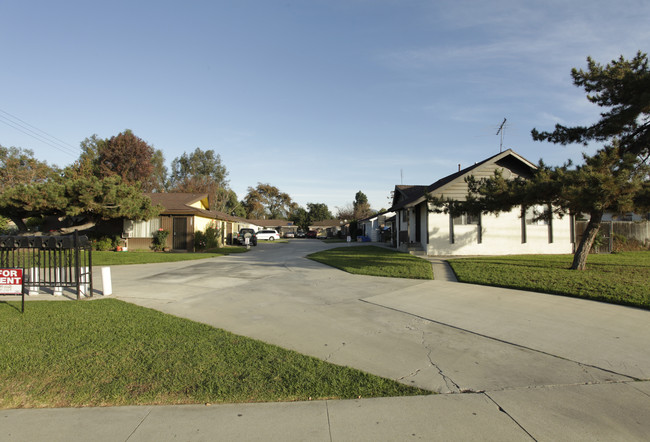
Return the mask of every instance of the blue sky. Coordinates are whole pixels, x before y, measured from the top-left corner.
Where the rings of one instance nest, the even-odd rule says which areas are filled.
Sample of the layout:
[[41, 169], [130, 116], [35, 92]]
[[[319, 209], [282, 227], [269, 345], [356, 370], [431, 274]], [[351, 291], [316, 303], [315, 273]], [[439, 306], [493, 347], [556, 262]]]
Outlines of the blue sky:
[[[556, 122], [573, 125], [596, 122], [599, 111], [570, 80], [571, 67], [585, 67], [588, 54], [604, 64], [622, 54], [628, 58], [650, 50], [650, 3], [646, 0], [479, 1], [367, 0], [109, 1], [3, 1], [0, 5], [0, 33], [2, 61], [0, 72], [0, 144], [33, 149], [38, 158], [63, 166], [78, 158], [80, 141], [93, 134], [106, 138], [128, 129], [163, 152], [168, 162], [198, 147], [217, 151], [229, 171], [230, 185], [242, 199], [248, 187], [261, 182], [275, 185], [303, 206], [309, 202], [325, 202], [332, 212], [352, 201], [357, 190], [363, 190], [375, 210], [389, 205], [388, 197], [395, 184], [427, 184], [499, 152], [498, 126], [507, 118], [503, 144], [536, 163], [540, 158], [552, 165], [580, 159], [582, 146], [563, 147], [531, 141], [530, 129], [551, 130]], [[55, 148], [17, 130], [15, 117], [60, 140]]]

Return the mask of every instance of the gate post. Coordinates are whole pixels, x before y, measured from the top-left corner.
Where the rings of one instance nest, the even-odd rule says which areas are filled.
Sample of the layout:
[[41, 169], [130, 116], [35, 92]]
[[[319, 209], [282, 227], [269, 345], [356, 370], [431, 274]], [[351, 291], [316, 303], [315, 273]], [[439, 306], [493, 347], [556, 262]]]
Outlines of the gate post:
[[28, 292], [28, 295], [32, 296], [33, 295], [38, 295], [39, 291], [40, 268], [36, 266], [29, 269], [29, 284], [27, 288]]

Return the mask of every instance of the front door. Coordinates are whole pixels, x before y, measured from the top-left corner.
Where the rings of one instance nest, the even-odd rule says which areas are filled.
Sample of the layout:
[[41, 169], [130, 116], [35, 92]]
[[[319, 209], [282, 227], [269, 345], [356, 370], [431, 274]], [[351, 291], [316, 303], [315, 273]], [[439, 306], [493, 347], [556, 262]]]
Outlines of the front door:
[[174, 217], [173, 220], [173, 250], [187, 250], [187, 218]]

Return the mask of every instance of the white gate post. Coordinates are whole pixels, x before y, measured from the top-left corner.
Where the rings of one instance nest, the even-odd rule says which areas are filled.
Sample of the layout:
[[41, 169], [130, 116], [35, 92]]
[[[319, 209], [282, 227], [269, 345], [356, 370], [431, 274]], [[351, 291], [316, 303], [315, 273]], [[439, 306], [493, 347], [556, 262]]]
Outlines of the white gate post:
[[38, 295], [39, 293], [40, 267], [31, 267], [29, 275], [30, 281], [28, 288], [28, 296]]
[[112, 294], [112, 287], [111, 276], [110, 267], [102, 267], [102, 278], [103, 292], [103, 296], [108, 296]]

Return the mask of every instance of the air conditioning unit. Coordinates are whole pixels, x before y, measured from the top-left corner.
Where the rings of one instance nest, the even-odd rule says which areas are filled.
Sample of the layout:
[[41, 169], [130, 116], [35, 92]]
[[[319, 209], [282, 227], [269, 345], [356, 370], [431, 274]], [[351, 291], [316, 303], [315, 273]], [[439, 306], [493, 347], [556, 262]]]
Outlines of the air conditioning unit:
[[133, 232], [123, 232], [122, 234], [122, 238], [127, 239], [127, 238], [131, 238], [133, 236]]

